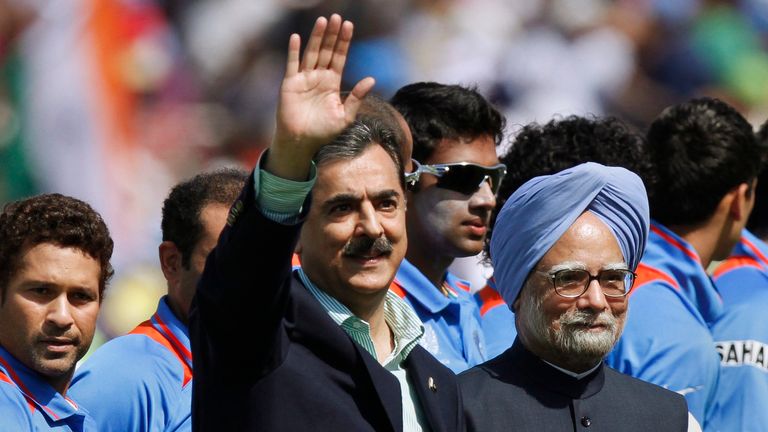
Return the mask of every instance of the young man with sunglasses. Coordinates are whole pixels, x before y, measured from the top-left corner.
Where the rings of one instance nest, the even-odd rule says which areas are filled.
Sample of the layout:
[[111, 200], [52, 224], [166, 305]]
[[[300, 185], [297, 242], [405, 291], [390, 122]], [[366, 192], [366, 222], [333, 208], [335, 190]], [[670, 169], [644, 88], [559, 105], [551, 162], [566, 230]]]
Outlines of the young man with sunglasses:
[[480, 325], [479, 310], [469, 291], [469, 284], [450, 273], [448, 269], [455, 258], [476, 255], [482, 250], [492, 209], [496, 206], [495, 195], [506, 171], [496, 155], [496, 148], [503, 136], [504, 117], [475, 90], [456, 85], [422, 82], [402, 87], [390, 101], [406, 120], [413, 136], [413, 158], [419, 162], [413, 186], [408, 194], [407, 228], [408, 250], [391, 288], [413, 307], [425, 325], [425, 334], [421, 344], [444, 364], [457, 373], [486, 360], [483, 334]]
[[518, 335], [512, 347], [497, 357], [464, 373], [459, 377], [469, 432], [590, 430], [634, 432], [657, 431], [685, 431], [689, 425], [685, 399], [675, 393], [617, 372], [602, 362], [621, 335], [627, 312], [627, 295], [632, 287], [636, 268], [644, 251], [649, 230], [649, 212], [646, 191], [640, 178], [626, 169], [587, 163], [550, 175], [537, 177], [522, 185], [507, 201], [499, 213], [491, 243], [491, 253], [497, 285], [504, 300], [514, 311]]

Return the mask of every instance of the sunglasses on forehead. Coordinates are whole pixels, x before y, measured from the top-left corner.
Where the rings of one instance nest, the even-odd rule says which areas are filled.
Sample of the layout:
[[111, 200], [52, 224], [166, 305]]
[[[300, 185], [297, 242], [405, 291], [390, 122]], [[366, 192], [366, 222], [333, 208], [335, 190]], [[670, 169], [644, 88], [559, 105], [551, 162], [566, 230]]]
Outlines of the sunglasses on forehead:
[[406, 174], [406, 183], [412, 186], [419, 180], [421, 174], [430, 174], [437, 177], [437, 187], [454, 191], [464, 194], [473, 194], [487, 181], [494, 196], [498, 191], [502, 180], [506, 174], [506, 166], [503, 164], [499, 164], [489, 167], [467, 162], [462, 162], [442, 164], [422, 165], [413, 159], [413, 166], [417, 168], [412, 173]]

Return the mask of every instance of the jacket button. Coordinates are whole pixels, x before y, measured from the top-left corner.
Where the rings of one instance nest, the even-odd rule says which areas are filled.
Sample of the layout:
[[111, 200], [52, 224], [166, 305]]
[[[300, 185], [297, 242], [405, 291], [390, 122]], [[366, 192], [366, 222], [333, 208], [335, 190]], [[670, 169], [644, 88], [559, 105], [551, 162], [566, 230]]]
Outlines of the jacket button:
[[586, 417], [582, 417], [580, 421], [583, 427], [590, 427], [591, 425], [591, 420], [590, 418], [585, 416]]

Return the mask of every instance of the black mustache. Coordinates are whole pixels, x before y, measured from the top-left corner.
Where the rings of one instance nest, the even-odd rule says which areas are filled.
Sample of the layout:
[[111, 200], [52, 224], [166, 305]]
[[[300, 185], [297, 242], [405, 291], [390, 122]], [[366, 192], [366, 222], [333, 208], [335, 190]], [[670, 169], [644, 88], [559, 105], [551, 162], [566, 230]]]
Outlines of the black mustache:
[[374, 239], [369, 237], [351, 238], [344, 247], [341, 253], [345, 256], [360, 256], [370, 252], [373, 255], [384, 254], [388, 254], [392, 252], [393, 248], [391, 241], [385, 237], [382, 236]]

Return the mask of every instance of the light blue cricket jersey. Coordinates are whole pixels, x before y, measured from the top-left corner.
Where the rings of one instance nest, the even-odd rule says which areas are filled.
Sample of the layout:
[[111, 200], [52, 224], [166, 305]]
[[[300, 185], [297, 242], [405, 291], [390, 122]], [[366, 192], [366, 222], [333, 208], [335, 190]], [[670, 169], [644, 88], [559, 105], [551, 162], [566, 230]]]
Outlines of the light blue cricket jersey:
[[150, 319], [141, 324], [129, 334], [113, 339], [98, 349], [78, 370], [72, 384], [70, 392], [88, 409], [96, 421], [101, 432], [152, 431], [191, 431], [192, 358], [187, 327], [177, 319], [163, 297], [159, 303], [157, 311]]
[[94, 421], [87, 411], [69, 397], [63, 396], [42, 379], [39, 374], [23, 365], [0, 346], [0, 430], [17, 432], [34, 431], [51, 431], [94, 432], [98, 430]]
[[439, 361], [457, 374], [486, 360], [485, 343], [480, 323], [479, 309], [469, 291], [469, 284], [448, 272], [445, 279], [448, 296], [439, 291], [418, 269], [404, 258], [390, 288], [412, 307], [425, 326], [425, 332], [420, 341], [421, 345]]
[[722, 300], [701, 263], [699, 256], [690, 244], [657, 222], [652, 221], [647, 249], [637, 270], [638, 278], [629, 296], [629, 309], [623, 335], [606, 360], [607, 364], [617, 370], [684, 395], [687, 401], [689, 410], [706, 431], [710, 420], [717, 416], [718, 407], [714, 399], [719, 377], [719, 360], [710, 328], [723, 311]]
[[716, 429], [724, 431], [768, 431], [768, 334], [765, 317], [768, 306], [768, 245], [744, 229], [741, 239], [728, 259], [717, 268], [713, 278], [723, 298], [725, 311], [713, 328], [713, 332], [717, 350], [720, 355], [721, 375], [716, 397], [721, 409], [715, 421]]

